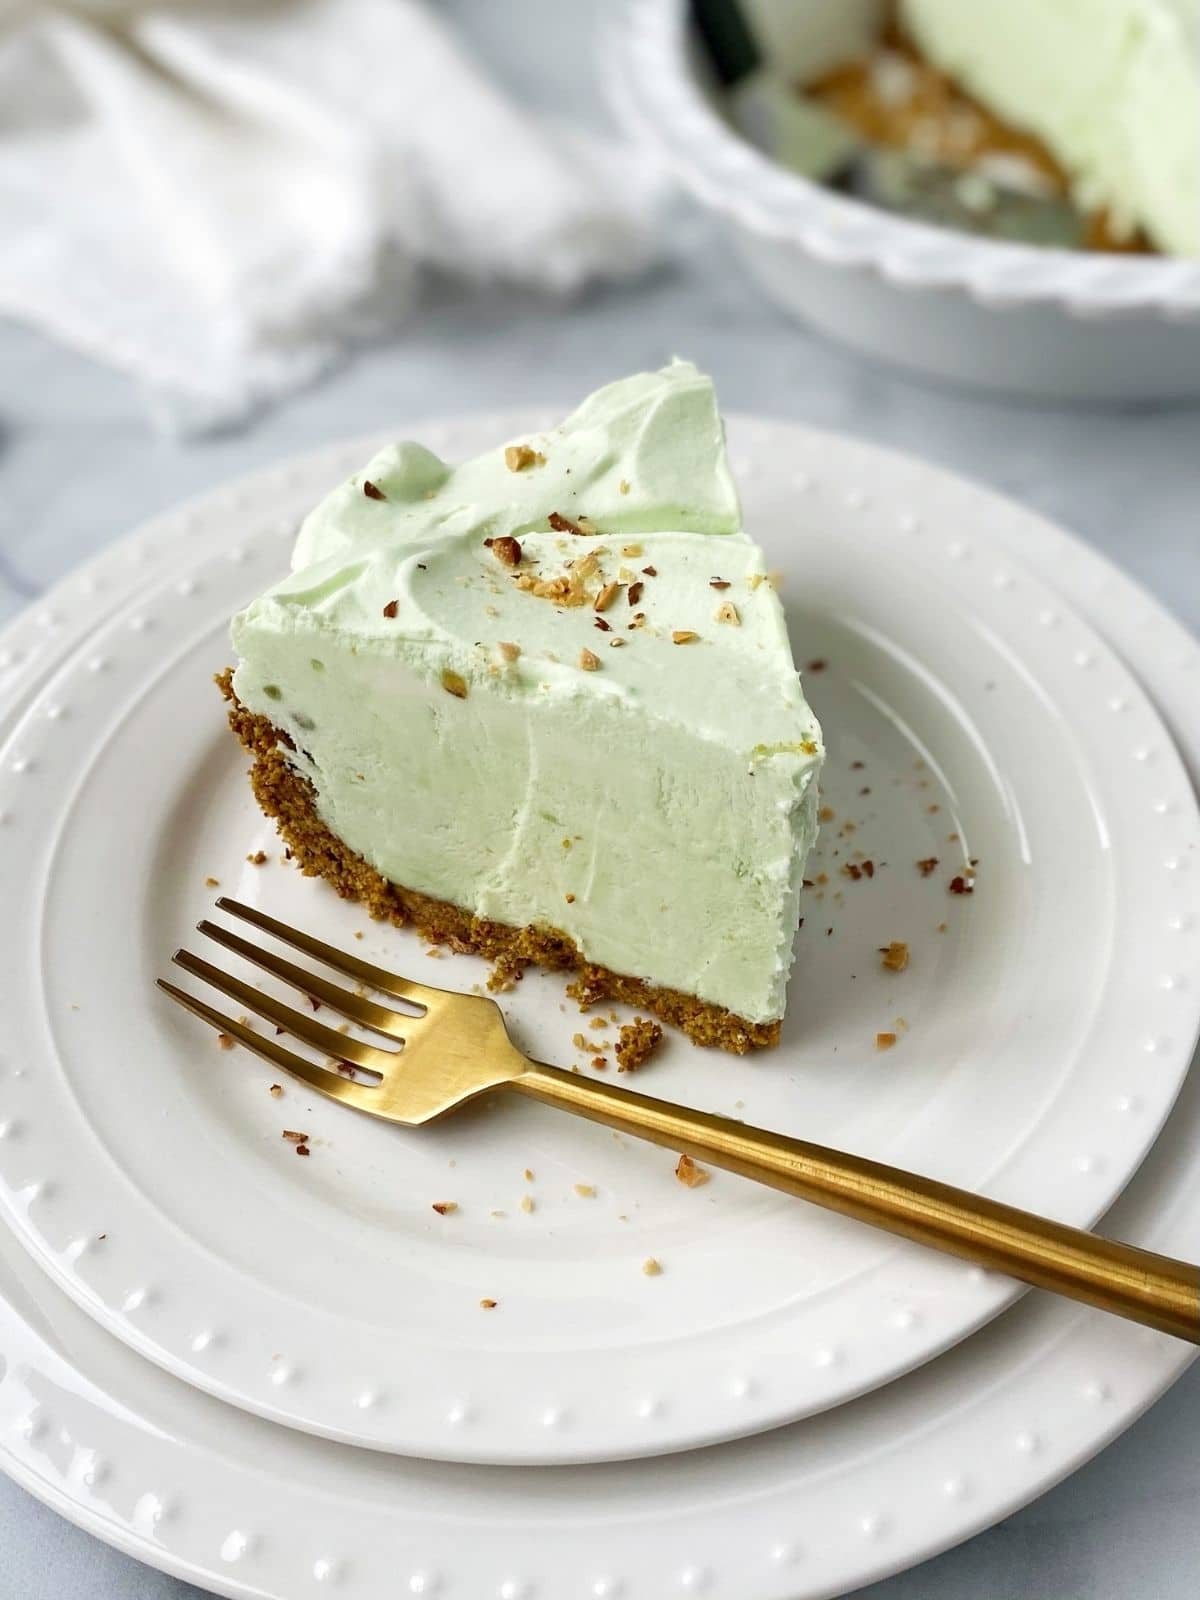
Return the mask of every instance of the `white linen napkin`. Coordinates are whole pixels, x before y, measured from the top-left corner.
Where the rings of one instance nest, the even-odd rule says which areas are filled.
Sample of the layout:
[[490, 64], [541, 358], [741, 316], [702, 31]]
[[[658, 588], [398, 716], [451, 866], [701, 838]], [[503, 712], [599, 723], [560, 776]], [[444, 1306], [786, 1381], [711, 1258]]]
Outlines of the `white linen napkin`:
[[653, 258], [658, 178], [622, 148], [547, 122], [508, 99], [469, 61], [448, 29], [418, 0], [166, 0], [143, 5], [104, 0], [66, 5], [0, 0], [0, 313], [31, 321], [142, 379], [164, 424], [184, 431], [228, 424], [319, 373], [352, 340], [397, 322], [412, 305], [422, 267], [568, 293], [591, 280], [636, 274]]

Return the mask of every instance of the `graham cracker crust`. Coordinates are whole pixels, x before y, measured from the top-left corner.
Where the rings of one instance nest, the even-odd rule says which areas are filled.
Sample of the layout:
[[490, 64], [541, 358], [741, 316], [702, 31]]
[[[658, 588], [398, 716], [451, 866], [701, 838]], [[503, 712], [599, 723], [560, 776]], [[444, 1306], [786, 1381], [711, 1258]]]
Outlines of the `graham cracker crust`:
[[415, 929], [424, 939], [460, 952], [478, 954], [496, 963], [502, 973], [517, 979], [529, 963], [576, 974], [567, 991], [584, 1006], [608, 999], [648, 1011], [683, 1031], [695, 1043], [740, 1054], [778, 1044], [781, 1022], [753, 1023], [725, 1009], [672, 989], [656, 986], [587, 961], [572, 940], [562, 930], [534, 925], [519, 928], [475, 916], [461, 907], [389, 881], [333, 834], [317, 814], [313, 786], [286, 759], [292, 740], [266, 717], [251, 712], [240, 703], [232, 687], [232, 669], [227, 669], [214, 680], [229, 704], [229, 725], [254, 761], [249, 776], [261, 810], [276, 820], [278, 831], [304, 875], [324, 877], [342, 898], [361, 902], [373, 919]]

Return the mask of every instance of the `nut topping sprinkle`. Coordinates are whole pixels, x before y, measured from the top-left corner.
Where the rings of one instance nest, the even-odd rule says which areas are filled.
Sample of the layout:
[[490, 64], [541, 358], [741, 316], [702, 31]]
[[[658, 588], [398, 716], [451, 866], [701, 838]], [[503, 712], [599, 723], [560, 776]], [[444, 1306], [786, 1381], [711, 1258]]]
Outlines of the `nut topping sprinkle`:
[[715, 621], [736, 626], [740, 625], [740, 617], [734, 604], [726, 601], [719, 606], [715, 613]]
[[510, 568], [515, 568], [520, 564], [522, 557], [522, 547], [517, 539], [508, 535], [503, 535], [484, 542], [490, 547], [493, 555], [504, 565]]
[[600, 659], [587, 647], [581, 649], [579, 657], [579, 665], [583, 671], [593, 672], [600, 668]]
[[579, 536], [583, 536], [585, 529], [579, 524], [556, 511], [549, 514], [548, 521], [551, 528], [555, 531]]
[[523, 471], [535, 465], [540, 466], [545, 464], [545, 458], [543, 454], [527, 444], [506, 446], [504, 457], [507, 468], [514, 473]]
[[365, 496], [370, 499], [378, 501], [386, 501], [388, 497], [375, 483], [370, 480], [364, 480], [363, 485], [363, 491]]
[[673, 631], [671, 636], [673, 644], [680, 645], [687, 644], [697, 640], [700, 637], [698, 633], [692, 630], [683, 629]]

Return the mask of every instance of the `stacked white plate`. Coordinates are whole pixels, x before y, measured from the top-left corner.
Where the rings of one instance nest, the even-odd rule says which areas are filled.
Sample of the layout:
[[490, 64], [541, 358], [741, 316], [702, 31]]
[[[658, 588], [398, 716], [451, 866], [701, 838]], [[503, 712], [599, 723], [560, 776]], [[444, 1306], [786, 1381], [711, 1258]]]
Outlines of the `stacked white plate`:
[[[1181, 1373], [1191, 1352], [1162, 1336], [1015, 1287], [723, 1175], [686, 1189], [667, 1154], [527, 1104], [500, 1099], [419, 1133], [387, 1128], [285, 1085], [156, 997], [152, 981], [218, 892], [230, 892], [423, 980], [469, 989], [483, 969], [467, 957], [432, 966], [417, 940], [377, 926], [287, 865], [254, 804], [210, 678], [228, 660], [227, 615], [281, 571], [299, 515], [374, 447], [361, 440], [252, 479], [139, 529], [0, 635], [0, 1216], [0, 1466], [68, 1517], [143, 1559], [226, 1595], [585, 1597], [699, 1595], [768, 1600], [839, 1594], [946, 1547], [1018, 1507], [1094, 1453]], [[1200, 771], [1200, 650], [1142, 591], [1071, 538], [1009, 503], [920, 464], [792, 425], [735, 419], [729, 436], [750, 530], [782, 572], [793, 642], [829, 742], [824, 842], [815, 861], [782, 1049], [748, 1062], [670, 1044], [638, 1087], [859, 1151], [1175, 1254], [1193, 1253], [1200, 1213], [1200, 1087], [1184, 1083], [1198, 1024], [1200, 826], [1189, 768]], [[601, 1043], [549, 975], [532, 975], [504, 1002], [516, 1039], [540, 1058], [585, 1063]], [[542, 420], [507, 414], [404, 429], [460, 457]], [[884, 971], [877, 948], [899, 938], [911, 947], [907, 972]], [[971, 895], [947, 892], [964, 854], [978, 864]], [[306, 1131], [313, 1155], [299, 1162], [282, 1128]]]

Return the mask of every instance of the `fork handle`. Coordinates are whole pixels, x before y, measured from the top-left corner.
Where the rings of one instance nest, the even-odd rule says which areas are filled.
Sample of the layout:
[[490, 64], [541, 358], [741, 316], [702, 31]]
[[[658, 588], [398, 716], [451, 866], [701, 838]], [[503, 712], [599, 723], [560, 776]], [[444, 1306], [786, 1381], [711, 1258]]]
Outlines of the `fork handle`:
[[919, 1243], [1200, 1345], [1200, 1267], [1110, 1240], [922, 1176], [867, 1159], [667, 1102], [539, 1063], [534, 1063], [508, 1086], [528, 1096], [688, 1155]]

